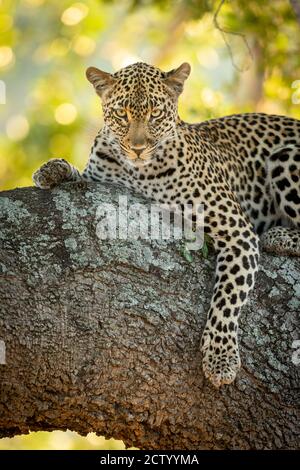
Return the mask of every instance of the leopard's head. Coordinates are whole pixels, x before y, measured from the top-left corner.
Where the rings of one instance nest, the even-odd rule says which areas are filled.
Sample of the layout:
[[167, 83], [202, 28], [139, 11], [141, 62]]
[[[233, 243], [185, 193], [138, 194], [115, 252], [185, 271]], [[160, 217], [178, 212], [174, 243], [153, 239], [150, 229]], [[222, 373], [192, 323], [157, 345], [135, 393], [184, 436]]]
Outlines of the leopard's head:
[[190, 65], [184, 62], [179, 68], [166, 72], [145, 63], [136, 63], [122, 69], [114, 74], [110, 74], [93, 67], [88, 68], [86, 74], [88, 79], [94, 86], [97, 94], [101, 97], [105, 124], [118, 140], [119, 144], [127, 158], [136, 164], [149, 162], [153, 151], [163, 141], [176, 135], [176, 125], [178, 117], [177, 106], [178, 98], [183, 89], [183, 85], [190, 72]]

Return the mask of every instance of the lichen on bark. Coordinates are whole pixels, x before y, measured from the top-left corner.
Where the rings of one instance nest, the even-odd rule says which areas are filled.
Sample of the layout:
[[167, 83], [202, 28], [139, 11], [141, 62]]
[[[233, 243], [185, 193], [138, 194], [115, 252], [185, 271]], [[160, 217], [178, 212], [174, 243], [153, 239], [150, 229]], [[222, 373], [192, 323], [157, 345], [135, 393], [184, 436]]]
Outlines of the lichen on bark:
[[[204, 379], [201, 366], [200, 341], [213, 284], [214, 256], [205, 259], [197, 252], [191, 264], [181, 256], [180, 245], [173, 242], [149, 240], [101, 240], [96, 236], [97, 222], [96, 212], [99, 204], [106, 202], [118, 204], [118, 197], [126, 190], [111, 186], [91, 184], [81, 189], [75, 185], [68, 184], [50, 191], [28, 188], [0, 193], [0, 270], [0, 339], [6, 343], [6, 365], [0, 365], [0, 432], [2, 437], [38, 430], [71, 429], [84, 434], [93, 431], [106, 436], [123, 439], [126, 444], [146, 449], [195, 449], [199, 448], [230, 449], [295, 448], [299, 447], [299, 365], [293, 363], [293, 342], [299, 338], [300, 282], [300, 260], [263, 255], [256, 286], [242, 315], [240, 325], [240, 343], [242, 368], [234, 384], [217, 390]], [[128, 192], [128, 204], [143, 200]]]

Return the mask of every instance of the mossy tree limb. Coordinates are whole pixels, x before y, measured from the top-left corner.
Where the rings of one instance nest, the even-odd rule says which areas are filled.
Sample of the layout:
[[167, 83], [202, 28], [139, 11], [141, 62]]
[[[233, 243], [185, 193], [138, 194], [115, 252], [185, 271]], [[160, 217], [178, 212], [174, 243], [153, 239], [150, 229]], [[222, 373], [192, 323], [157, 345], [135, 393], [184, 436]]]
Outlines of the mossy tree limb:
[[[198, 253], [190, 264], [180, 255], [180, 247], [174, 243], [142, 240], [100, 240], [96, 235], [97, 222], [96, 211], [100, 203], [118, 201], [118, 196], [126, 190], [100, 185], [90, 185], [85, 189], [67, 184], [61, 188], [49, 191], [28, 188], [0, 193], [0, 268], [0, 338], [6, 345], [6, 364], [0, 365], [0, 437], [40, 430], [71, 429], [83, 434], [93, 431], [105, 436], [123, 439], [126, 444], [146, 449], [251, 448], [298, 448], [299, 441], [299, 368], [296, 364], [294, 344], [299, 337], [300, 283], [300, 260], [263, 255], [256, 287], [247, 306], [243, 310], [240, 326], [242, 368], [235, 383], [217, 390], [203, 378], [199, 345], [213, 283], [214, 256], [203, 259]], [[141, 200], [130, 194], [129, 203]]]

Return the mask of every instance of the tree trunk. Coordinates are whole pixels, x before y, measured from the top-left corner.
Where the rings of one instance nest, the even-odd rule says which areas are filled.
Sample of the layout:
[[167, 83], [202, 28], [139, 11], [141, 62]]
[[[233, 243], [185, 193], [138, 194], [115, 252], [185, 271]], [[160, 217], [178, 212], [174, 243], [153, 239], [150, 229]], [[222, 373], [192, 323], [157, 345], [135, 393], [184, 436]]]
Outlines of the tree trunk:
[[[118, 203], [119, 188], [94, 184], [83, 188], [78, 185], [67, 184], [60, 188], [49, 191], [28, 188], [0, 193], [1, 243], [0, 253], [1, 269], [0, 359], [6, 364], [0, 365], [0, 437], [42, 430], [74, 430], [84, 435], [89, 432], [121, 439], [128, 445], [148, 449], [293, 449], [299, 445], [299, 349], [300, 267], [300, 260], [263, 255], [255, 290], [243, 312], [240, 325], [240, 343], [242, 368], [234, 384], [216, 389], [203, 377], [199, 345], [213, 283], [213, 254], [206, 260], [198, 252], [190, 263], [181, 255], [179, 243], [167, 241], [129, 240], [100, 240], [96, 235], [97, 224], [96, 209], [103, 202]], [[128, 204], [143, 200], [128, 193]]]

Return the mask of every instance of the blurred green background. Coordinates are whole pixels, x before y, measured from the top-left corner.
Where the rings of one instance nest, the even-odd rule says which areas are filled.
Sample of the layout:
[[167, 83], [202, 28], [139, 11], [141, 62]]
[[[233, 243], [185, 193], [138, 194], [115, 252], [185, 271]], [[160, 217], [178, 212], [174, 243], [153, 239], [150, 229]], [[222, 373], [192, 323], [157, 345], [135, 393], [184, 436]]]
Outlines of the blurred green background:
[[[289, 0], [262, 1], [258, 0], [180, 0], [176, 1], [160, 0], [92, 0], [77, 2], [66, 0], [0, 0], [0, 187], [4, 189], [31, 185], [31, 173], [49, 158], [64, 157], [83, 170], [94, 137], [102, 123], [100, 102], [85, 77], [86, 67], [93, 65], [111, 72], [136, 61], [144, 61], [168, 70], [187, 60], [192, 66], [192, 74], [187, 82], [180, 103], [180, 114], [183, 119], [194, 122], [233, 113], [259, 111], [300, 117], [300, 28]], [[40, 433], [0, 440], [0, 448], [68, 448], [96, 448], [101, 449], [124, 448], [123, 442], [104, 439], [91, 434], [84, 439], [72, 432]]]

